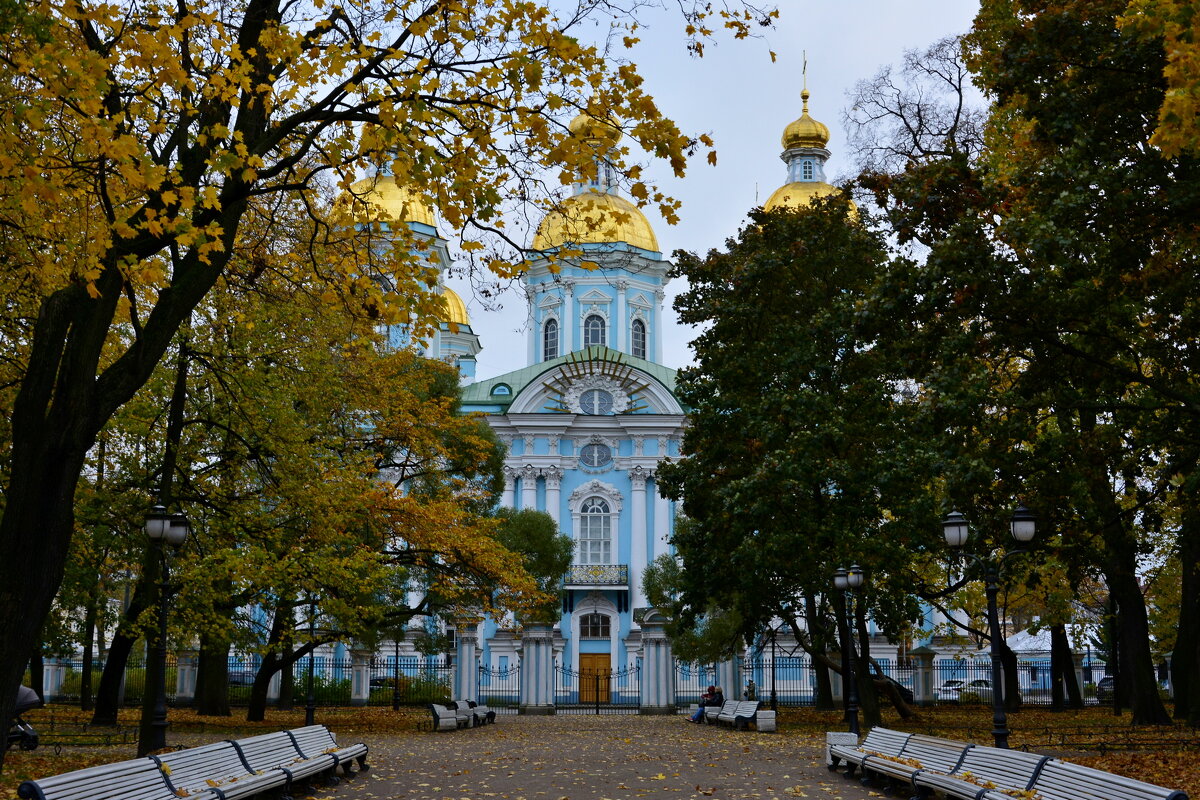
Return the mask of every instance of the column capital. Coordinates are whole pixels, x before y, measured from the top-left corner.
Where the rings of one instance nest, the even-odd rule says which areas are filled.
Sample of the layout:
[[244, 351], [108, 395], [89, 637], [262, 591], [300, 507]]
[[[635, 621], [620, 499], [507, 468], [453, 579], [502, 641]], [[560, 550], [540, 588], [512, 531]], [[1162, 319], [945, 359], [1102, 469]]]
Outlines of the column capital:
[[548, 489], [559, 489], [561, 486], [561, 481], [564, 473], [562, 469], [556, 465], [552, 465], [542, 470], [542, 473], [546, 481], [546, 485]]
[[629, 475], [632, 485], [633, 490], [644, 492], [646, 488], [647, 479], [651, 476], [651, 472], [643, 466], [639, 465], [629, 470]]

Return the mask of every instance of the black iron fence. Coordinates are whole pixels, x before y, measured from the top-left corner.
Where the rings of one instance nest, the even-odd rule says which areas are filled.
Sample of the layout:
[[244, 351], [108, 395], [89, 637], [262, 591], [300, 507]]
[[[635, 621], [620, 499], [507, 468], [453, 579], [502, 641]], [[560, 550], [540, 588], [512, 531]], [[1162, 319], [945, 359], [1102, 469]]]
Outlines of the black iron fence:
[[604, 667], [581, 667], [578, 671], [562, 665], [555, 668], [555, 698], [556, 714], [616, 714], [636, 712], [640, 705], [640, 669], [637, 665], [614, 670]]
[[517, 711], [520, 699], [520, 666], [493, 668], [480, 664], [478, 676], [478, 696], [480, 701], [492, 710], [499, 711]]
[[[448, 657], [375, 657], [367, 667], [368, 693], [363, 697], [353, 697], [354, 664], [351, 659], [314, 656], [313, 663], [312, 694], [318, 706], [389, 705], [417, 706], [451, 699], [454, 668]], [[80, 702], [84, 678], [82, 661], [59, 659], [47, 662], [44, 683], [55, 702]], [[253, 685], [262, 661], [252, 657], [232, 657], [228, 663], [228, 696], [230, 705], [236, 707], [249, 705]], [[118, 697], [121, 705], [136, 706], [142, 702], [146, 668], [142, 659], [132, 659], [127, 663]], [[290, 679], [292, 704], [300, 706], [306, 704], [309, 690], [308, 659], [302, 659], [294, 665]], [[185, 704], [191, 698], [179, 696], [178, 663], [173, 655], [168, 657], [166, 684], [168, 703]], [[268, 684], [268, 705], [276, 706], [287, 699], [281, 673]], [[95, 661], [90, 680], [93, 698], [99, 687], [104, 661]]]

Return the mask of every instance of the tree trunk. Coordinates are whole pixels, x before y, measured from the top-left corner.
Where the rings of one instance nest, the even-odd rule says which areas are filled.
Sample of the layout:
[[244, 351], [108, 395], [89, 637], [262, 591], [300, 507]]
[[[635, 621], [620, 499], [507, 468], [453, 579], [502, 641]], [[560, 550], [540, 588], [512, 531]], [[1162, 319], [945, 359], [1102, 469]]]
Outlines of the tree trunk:
[[41, 702], [45, 704], [44, 685], [44, 663], [40, 644], [33, 652], [28, 662], [29, 682], [30, 687], [34, 690]]
[[1020, 711], [1022, 704], [1022, 698], [1020, 690], [1019, 671], [1019, 664], [1015, 652], [1009, 647], [1005, 641], [1001, 640], [996, 646], [1001, 662], [1004, 685], [1003, 690], [1004, 703], [1006, 711], [1013, 712]]
[[863, 727], [869, 728], [881, 725], [882, 719], [877, 690], [873, 675], [867, 619], [861, 600], [855, 604], [854, 622], [857, 634], [856, 661], [854, 668], [857, 679], [858, 692], [863, 718]]
[[91, 711], [94, 705], [91, 685], [93, 668], [94, 638], [97, 614], [97, 603], [95, 597], [90, 595], [86, 609], [83, 630], [83, 649], [81, 673], [80, 698], [80, 708], [84, 711]]
[[1187, 719], [1190, 726], [1200, 725], [1200, 692], [1195, 676], [1200, 666], [1200, 509], [1190, 496], [1181, 492], [1184, 508], [1179, 536], [1179, 557], [1181, 569], [1181, 596], [1176, 643], [1172, 657], [1171, 670], [1176, 719]]
[[200, 640], [200, 649], [198, 659], [195, 706], [198, 715], [211, 716], [231, 716], [229, 697], [228, 658], [231, 643], [202, 633]]
[[1150, 632], [1145, 602], [1137, 575], [1138, 541], [1115, 495], [1105, 455], [1099, 448], [1094, 432], [1096, 426], [1095, 413], [1080, 412], [1080, 439], [1086, 461], [1084, 476], [1095, 516], [1092, 522], [1106, 544], [1102, 567], [1111, 597], [1117, 608], [1115, 639], [1119, 656], [1118, 662], [1119, 678], [1115, 682], [1117, 695], [1123, 695], [1132, 711], [1132, 724], [1168, 725], [1171, 720], [1158, 694], [1157, 681], [1150, 649]]
[[[281, 664], [280, 671], [281, 678], [280, 683], [280, 690], [278, 704], [278, 708], [285, 710], [292, 710], [294, 707], [294, 693], [293, 686], [294, 666], [295, 662], [293, 658], [289, 657], [284, 659]], [[290, 642], [288, 650], [290, 657], [291, 653]]]
[[1051, 641], [1051, 674], [1053, 697], [1052, 710], [1061, 711], [1068, 707], [1077, 710], [1084, 708], [1082, 692], [1077, 679], [1073, 657], [1064, 623], [1058, 623], [1050, 627]]
[[[828, 651], [828, 643], [829, 635], [820, 614], [820, 609], [813, 593], [805, 593], [805, 600], [806, 620], [814, 648], [821, 649]], [[832, 685], [829, 669], [814, 657], [811, 661], [815, 675], [815, 708], [819, 710], [835, 710], [835, 705], [833, 700]]]
[[111, 641], [95, 699], [95, 705], [91, 725], [116, 725], [120, 703], [120, 690], [131, 651], [139, 638], [136, 631], [136, 622], [150, 600], [150, 594], [144, 587], [144, 581], [139, 578], [129, 604]]

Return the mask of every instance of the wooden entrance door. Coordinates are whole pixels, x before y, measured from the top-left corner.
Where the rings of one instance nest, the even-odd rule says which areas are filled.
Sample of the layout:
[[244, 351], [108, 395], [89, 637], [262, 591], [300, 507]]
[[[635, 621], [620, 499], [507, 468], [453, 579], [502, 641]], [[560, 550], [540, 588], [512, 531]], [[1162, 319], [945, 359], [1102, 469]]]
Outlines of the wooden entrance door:
[[584, 704], [593, 704], [597, 703], [606, 704], [610, 702], [610, 687], [611, 665], [609, 653], [585, 653], [580, 655], [580, 702]]

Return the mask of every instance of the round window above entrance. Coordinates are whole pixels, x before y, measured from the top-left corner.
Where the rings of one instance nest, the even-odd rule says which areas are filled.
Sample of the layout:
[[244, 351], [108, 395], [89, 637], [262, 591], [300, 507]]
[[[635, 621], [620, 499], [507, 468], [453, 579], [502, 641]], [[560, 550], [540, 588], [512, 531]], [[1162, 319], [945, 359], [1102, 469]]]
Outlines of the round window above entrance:
[[599, 389], [588, 389], [580, 397], [580, 407], [583, 413], [591, 415], [608, 415], [613, 413], [613, 396], [610, 392]]
[[580, 451], [580, 461], [584, 466], [594, 468], [604, 466], [612, 462], [612, 453], [610, 448], [604, 444], [592, 443], [582, 447]]

